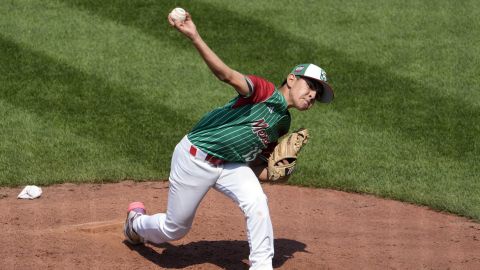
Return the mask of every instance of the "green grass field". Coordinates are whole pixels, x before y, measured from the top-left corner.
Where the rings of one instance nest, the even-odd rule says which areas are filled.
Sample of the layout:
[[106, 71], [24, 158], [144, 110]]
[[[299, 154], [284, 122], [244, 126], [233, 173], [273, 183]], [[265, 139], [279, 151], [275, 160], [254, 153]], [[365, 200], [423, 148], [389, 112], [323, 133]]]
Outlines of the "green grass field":
[[0, 2], [0, 177], [0, 186], [15, 186], [29, 184], [44, 185], [66, 182], [101, 182], [134, 179], [167, 179], [172, 148], [204, 113], [227, 102], [235, 95], [234, 90], [215, 79], [189, 42], [167, 24], [166, 16], [174, 6], [182, 6], [191, 12], [199, 31], [210, 46], [227, 64], [243, 73], [257, 74], [279, 84], [295, 64], [312, 61], [325, 68], [336, 91], [336, 100], [329, 106], [317, 106], [304, 114], [293, 111], [292, 128], [309, 127], [313, 138], [302, 154], [298, 170], [289, 183], [367, 193], [420, 204], [480, 220], [480, 20], [480, 1], [422, 1], [323, 1], [169, 1], [13, 0]]

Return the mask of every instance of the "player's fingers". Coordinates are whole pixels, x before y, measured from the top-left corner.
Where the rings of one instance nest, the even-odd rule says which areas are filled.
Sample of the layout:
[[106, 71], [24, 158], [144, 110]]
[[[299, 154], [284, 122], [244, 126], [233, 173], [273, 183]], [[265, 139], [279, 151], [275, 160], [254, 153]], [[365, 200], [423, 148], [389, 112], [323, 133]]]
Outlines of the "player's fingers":
[[171, 18], [171, 14], [169, 14], [168, 17], [168, 21], [171, 26], [175, 26], [175, 23], [172, 17]]
[[284, 159], [279, 161], [275, 164], [278, 165], [288, 165], [289, 163], [290, 162], [286, 159]]
[[190, 13], [186, 12], [186, 14], [185, 21], [189, 21], [192, 20]]
[[183, 32], [183, 30], [184, 22], [180, 22], [175, 20], [169, 16], [169, 22], [171, 26], [182, 32]]

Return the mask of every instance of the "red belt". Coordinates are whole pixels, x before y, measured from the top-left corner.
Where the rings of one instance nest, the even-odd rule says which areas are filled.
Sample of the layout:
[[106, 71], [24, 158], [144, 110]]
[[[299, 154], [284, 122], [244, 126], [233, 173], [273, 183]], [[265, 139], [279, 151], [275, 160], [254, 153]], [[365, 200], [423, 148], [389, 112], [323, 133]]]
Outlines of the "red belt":
[[[218, 165], [216, 166], [223, 164], [225, 161], [214, 156], [209, 154], [206, 154], [205, 158], [205, 162], [206, 161], [214, 165]], [[197, 151], [202, 151], [196, 148], [196, 147], [192, 145], [190, 148], [190, 151], [189, 151], [192, 156], [196, 157], [197, 153]]]

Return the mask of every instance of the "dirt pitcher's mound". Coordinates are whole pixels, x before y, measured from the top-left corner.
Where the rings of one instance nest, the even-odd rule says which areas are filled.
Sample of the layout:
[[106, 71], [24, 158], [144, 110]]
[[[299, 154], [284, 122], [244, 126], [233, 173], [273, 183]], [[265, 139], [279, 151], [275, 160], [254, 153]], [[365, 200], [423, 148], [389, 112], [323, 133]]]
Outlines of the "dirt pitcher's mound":
[[[217, 269], [248, 269], [248, 245], [246, 238], [244, 218], [240, 210], [228, 199], [218, 192], [210, 191], [199, 208], [192, 231], [182, 240], [159, 246], [150, 245], [137, 247], [128, 246], [124, 241], [122, 229], [128, 203], [135, 200], [143, 200], [149, 213], [165, 211], [168, 188], [168, 182], [148, 182], [142, 183], [124, 182], [119, 184], [89, 185], [66, 184], [42, 188], [45, 194], [39, 199], [30, 201], [15, 199], [21, 189], [0, 189], [0, 233], [2, 241], [0, 247], [1, 269]], [[328, 190], [312, 189], [278, 185], [263, 185], [268, 196], [275, 233], [275, 249], [274, 268], [282, 269], [480, 269], [480, 225], [462, 218], [399, 202], [384, 200], [373, 197]]]

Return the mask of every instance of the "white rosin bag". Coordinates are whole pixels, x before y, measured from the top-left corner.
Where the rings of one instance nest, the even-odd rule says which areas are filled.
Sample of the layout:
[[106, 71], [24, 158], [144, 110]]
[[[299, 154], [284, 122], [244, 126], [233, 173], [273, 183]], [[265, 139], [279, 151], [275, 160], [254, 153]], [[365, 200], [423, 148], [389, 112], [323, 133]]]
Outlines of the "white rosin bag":
[[40, 197], [42, 193], [42, 189], [40, 187], [32, 185], [27, 185], [20, 193], [17, 197], [19, 199], [34, 199]]

